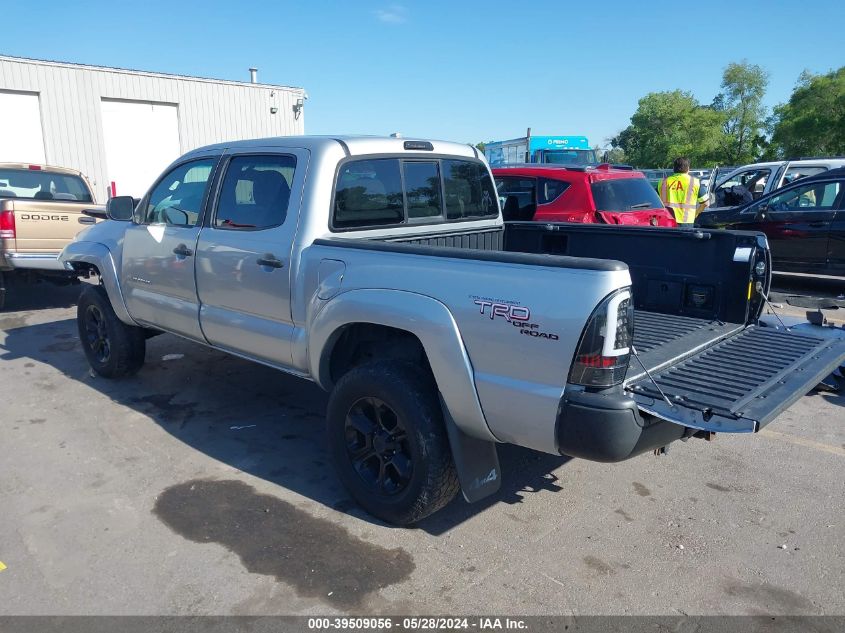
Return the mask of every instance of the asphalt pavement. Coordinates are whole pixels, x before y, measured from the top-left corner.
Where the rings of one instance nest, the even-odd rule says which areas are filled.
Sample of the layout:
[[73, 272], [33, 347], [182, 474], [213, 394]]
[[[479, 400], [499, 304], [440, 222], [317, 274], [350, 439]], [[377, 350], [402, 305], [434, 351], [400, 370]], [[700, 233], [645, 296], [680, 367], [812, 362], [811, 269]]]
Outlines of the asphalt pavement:
[[40, 285], [15, 295], [0, 320], [0, 568], [0, 614], [503, 614], [845, 614], [845, 392], [808, 394], [756, 436], [723, 436], [674, 444], [667, 456], [644, 455], [620, 464], [599, 464], [502, 446], [503, 487], [499, 495], [472, 506], [459, 499], [412, 530], [389, 527], [356, 508], [336, 479], [322, 440], [326, 396], [314, 385], [166, 334], [149, 340], [145, 367], [133, 378], [114, 382], [91, 375], [76, 332], [74, 303], [79, 289]]

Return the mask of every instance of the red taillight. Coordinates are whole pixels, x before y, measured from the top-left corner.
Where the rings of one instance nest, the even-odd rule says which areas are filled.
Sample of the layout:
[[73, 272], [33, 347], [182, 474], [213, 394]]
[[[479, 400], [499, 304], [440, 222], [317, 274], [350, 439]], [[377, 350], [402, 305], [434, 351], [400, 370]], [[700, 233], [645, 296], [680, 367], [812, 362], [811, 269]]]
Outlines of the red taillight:
[[0, 211], [0, 239], [15, 239], [16, 229], [14, 211]]
[[613, 368], [617, 363], [617, 357], [606, 357], [592, 354], [594, 355], [581, 355], [576, 358], [576, 362], [587, 367], [594, 368]]
[[602, 388], [611, 387], [622, 382], [627, 372], [633, 335], [633, 305], [629, 287], [607, 296], [593, 312], [582, 334], [568, 380], [569, 383], [581, 385], [585, 387]]
[[32, 165], [32, 164], [28, 166], [29, 171], [30, 170], [37, 171], [41, 171], [42, 169], [43, 168], [39, 165]]

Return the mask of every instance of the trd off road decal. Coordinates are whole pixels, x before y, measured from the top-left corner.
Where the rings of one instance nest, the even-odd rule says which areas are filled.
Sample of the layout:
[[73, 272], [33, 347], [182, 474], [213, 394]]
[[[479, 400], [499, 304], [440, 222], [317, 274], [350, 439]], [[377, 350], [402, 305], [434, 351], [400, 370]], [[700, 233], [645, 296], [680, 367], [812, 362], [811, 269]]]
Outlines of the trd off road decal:
[[536, 338], [546, 339], [552, 341], [560, 340], [557, 334], [542, 331], [539, 323], [532, 322], [530, 308], [520, 305], [515, 301], [493, 299], [471, 295], [469, 296], [479, 308], [480, 314], [486, 316], [492, 320], [501, 319], [519, 329], [519, 333]]

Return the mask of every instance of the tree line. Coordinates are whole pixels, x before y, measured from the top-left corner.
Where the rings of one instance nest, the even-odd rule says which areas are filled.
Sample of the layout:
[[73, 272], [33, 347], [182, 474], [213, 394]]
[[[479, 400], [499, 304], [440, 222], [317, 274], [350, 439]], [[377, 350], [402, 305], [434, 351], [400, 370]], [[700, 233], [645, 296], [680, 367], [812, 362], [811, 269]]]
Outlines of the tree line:
[[709, 104], [699, 103], [691, 93], [679, 90], [650, 93], [641, 98], [628, 126], [610, 141], [609, 159], [613, 162], [626, 162], [642, 168], [668, 168], [677, 156], [688, 156], [694, 167], [709, 167], [719, 165], [739, 165], [758, 161], [807, 156], [828, 156], [845, 155], [845, 66], [826, 74], [816, 75], [806, 71], [801, 74], [788, 102], [778, 105], [769, 113], [763, 104], [768, 84], [768, 73], [760, 66], [744, 61], [730, 64], [724, 69], [720, 91]]

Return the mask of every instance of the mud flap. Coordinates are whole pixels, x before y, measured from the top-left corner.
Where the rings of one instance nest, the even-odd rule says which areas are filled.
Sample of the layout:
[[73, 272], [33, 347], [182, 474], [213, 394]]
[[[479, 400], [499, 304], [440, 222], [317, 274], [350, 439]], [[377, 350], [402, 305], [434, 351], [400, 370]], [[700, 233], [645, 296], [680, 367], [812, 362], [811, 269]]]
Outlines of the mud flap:
[[463, 496], [471, 504], [497, 492], [501, 485], [501, 472], [495, 443], [475, 438], [464, 433], [455, 423], [441, 397], [441, 404], [449, 441]]

